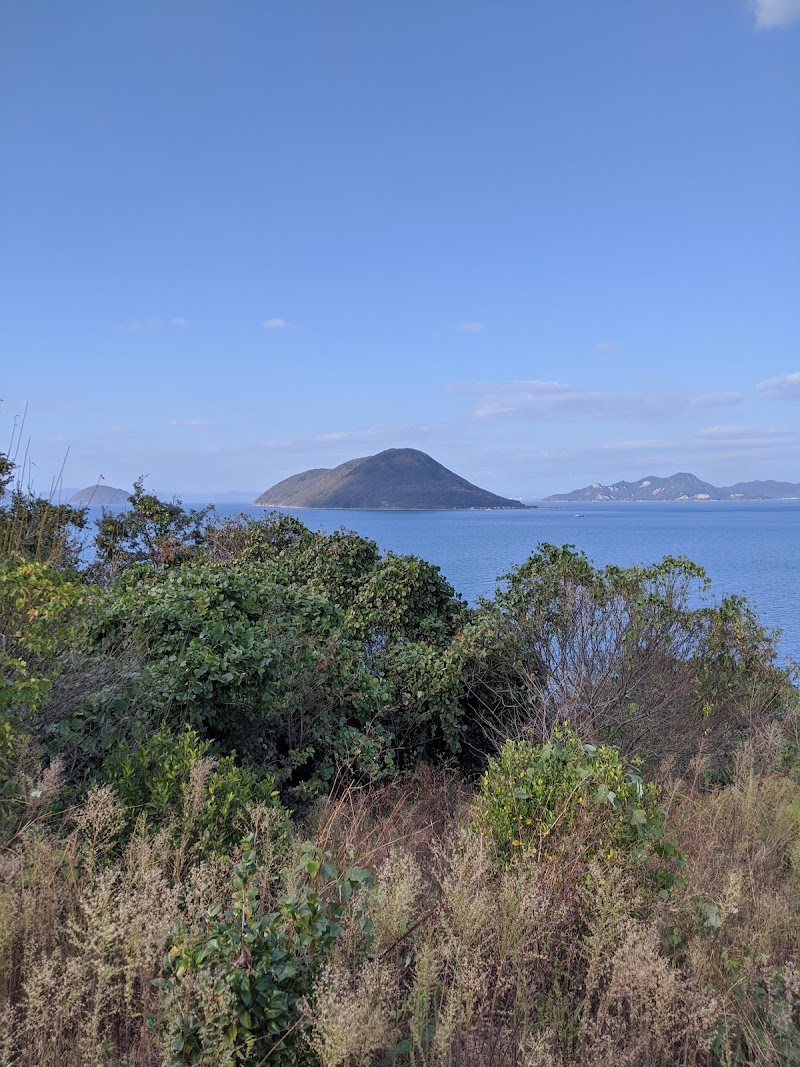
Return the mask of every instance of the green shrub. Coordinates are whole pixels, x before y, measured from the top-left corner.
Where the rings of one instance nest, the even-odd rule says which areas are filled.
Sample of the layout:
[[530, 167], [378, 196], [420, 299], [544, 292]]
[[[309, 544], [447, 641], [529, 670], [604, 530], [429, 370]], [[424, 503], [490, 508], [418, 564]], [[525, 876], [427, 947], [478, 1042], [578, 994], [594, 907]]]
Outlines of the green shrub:
[[205, 553], [210, 560], [227, 563], [235, 561], [252, 562], [286, 561], [302, 550], [304, 546], [318, 537], [297, 518], [283, 513], [269, 512], [257, 521], [243, 515], [236, 516], [208, 526], [205, 532]]
[[80, 583], [45, 563], [27, 560], [18, 554], [0, 560], [0, 667], [3, 683], [0, 687], [0, 712], [31, 711], [42, 704], [48, 693], [58, 657], [79, 638], [91, 592]]
[[455, 639], [444, 650], [423, 642], [409, 640], [388, 647], [380, 661], [381, 679], [386, 691], [386, 720], [390, 725], [399, 761], [407, 768], [423, 759], [438, 755], [455, 756], [461, 752], [462, 739], [466, 726], [462, 700], [464, 688], [463, 678], [465, 654], [461, 642]]
[[208, 755], [211, 743], [200, 739], [191, 726], [176, 734], [163, 726], [147, 738], [133, 744], [129, 743], [117, 747], [106, 760], [103, 769], [103, 778], [114, 787], [132, 822], [145, 813], [149, 824], [158, 825], [175, 819], [181, 812], [185, 787], [188, 783], [190, 773], [199, 761]]
[[[205, 850], [224, 854], [228, 853], [241, 833], [241, 825], [248, 813], [256, 806], [270, 807], [281, 815], [277, 828], [284, 831], [288, 825], [288, 813], [280, 801], [276, 778], [268, 772], [256, 773], [248, 767], [237, 765], [232, 754], [218, 759], [207, 779], [203, 802], [195, 818], [201, 846]], [[186, 812], [184, 805], [184, 819], [188, 820], [191, 813]]]
[[555, 727], [552, 741], [537, 746], [526, 741], [507, 741], [498, 756], [490, 760], [476, 801], [475, 816], [478, 827], [492, 840], [500, 858], [508, 859], [517, 853], [534, 851], [540, 856], [552, 851], [555, 843], [579, 822], [588, 824], [592, 839], [590, 851], [608, 858], [638, 850], [663, 838], [663, 815], [658, 808], [656, 787], [643, 781], [635, 765], [625, 763], [616, 747], [584, 744], [565, 723]]
[[764, 725], [785, 715], [787, 704], [795, 700], [788, 672], [777, 665], [775, 635], [762, 627], [746, 599], [730, 596], [715, 602], [708, 597], [709, 581], [703, 569], [682, 557], [668, 557], [648, 567], [594, 567], [583, 552], [544, 543], [525, 563], [505, 576], [494, 601], [482, 605], [503, 635], [507, 674], [512, 670], [522, 682], [520, 696], [530, 718], [550, 730], [555, 720], [568, 717], [583, 738], [616, 744], [627, 755], [643, 756], [652, 768], [669, 758], [680, 774], [702, 748], [710, 773], [723, 779], [731, 770], [733, 755], [754, 725]]
[[246, 839], [244, 856], [234, 871], [234, 907], [225, 911], [217, 904], [208, 911], [201, 932], [191, 932], [184, 926], [174, 927], [163, 963], [164, 976], [159, 982], [164, 1009], [160, 1029], [171, 1064], [223, 1063], [259, 1067], [316, 1063], [303, 1041], [303, 1000], [311, 995], [315, 979], [334, 945], [343, 935], [339, 921], [354, 891], [370, 886], [370, 872], [354, 866], [340, 875], [330, 856], [306, 842], [297, 873], [305, 880], [299, 891], [283, 901], [278, 911], [263, 913], [258, 888], [258, 866], [252, 838]]
[[351, 606], [367, 578], [380, 563], [380, 556], [376, 543], [351, 531], [335, 531], [329, 535], [317, 534], [299, 542], [287, 560], [287, 568], [295, 581], [302, 583], [343, 609]]
[[233, 749], [276, 768], [294, 769], [313, 757], [318, 769], [330, 760], [330, 743], [340, 724], [363, 725], [372, 719], [371, 684], [360, 668], [355, 645], [343, 630], [341, 613], [323, 597], [289, 586], [275, 564], [242, 563], [229, 565], [193, 564], [162, 571], [130, 568], [114, 587], [107, 611], [97, 621], [93, 636], [101, 651], [121, 645], [131, 648], [147, 666], [139, 699], [148, 708], [151, 720], [165, 721], [174, 729], [189, 724], [224, 749]]
[[0, 558], [16, 557], [39, 562], [46, 562], [58, 570], [74, 572], [78, 566], [81, 548], [79, 532], [86, 526], [86, 510], [52, 502], [39, 496], [24, 486], [18, 475], [14, 485], [16, 465], [0, 450]]
[[380, 649], [393, 642], [424, 641], [438, 647], [447, 642], [454, 633], [463, 614], [464, 605], [440, 572], [440, 568], [414, 556], [399, 556], [389, 553], [366, 576], [348, 616], [353, 628], [370, 646]]
[[[112, 754], [105, 763], [104, 777], [115, 789], [126, 810], [131, 826], [142, 813], [152, 827], [173, 823], [177, 833], [183, 824], [204, 851], [226, 854], [241, 836], [241, 824], [250, 808], [258, 804], [282, 810], [274, 776], [267, 773], [257, 777], [249, 768], [237, 765], [232, 754], [216, 760], [210, 757], [211, 745], [188, 726], [179, 734], [162, 727], [135, 747], [125, 747]], [[207, 771], [195, 784], [191, 772], [205, 760]]]
[[134, 484], [129, 500], [130, 507], [119, 513], [104, 508], [101, 518], [96, 522], [95, 555], [88, 572], [99, 584], [107, 584], [131, 565], [141, 563], [155, 567], [165, 567], [177, 565], [197, 555], [203, 545], [214, 509], [212, 505], [202, 509], [185, 511], [178, 499], [169, 502], [161, 501], [156, 495], [145, 492], [143, 478], [139, 478]]
[[0, 560], [0, 824], [12, 826], [26, 800], [26, 784], [19, 772], [19, 761], [34, 732], [34, 715], [48, 699], [61, 657], [80, 638], [91, 592], [79, 582], [48, 564], [30, 560], [17, 553]]
[[[308, 564], [307, 585], [295, 584], [296, 575], [286, 561], [186, 564], [173, 568], [129, 567], [112, 587], [103, 610], [97, 614], [92, 635], [95, 650], [106, 657], [121, 647], [142, 665], [131, 713], [151, 724], [165, 722], [173, 732], [188, 724], [222, 751], [235, 749], [251, 762], [269, 766], [298, 800], [325, 792], [340, 772], [363, 781], [376, 781], [427, 756], [458, 753], [462, 729], [461, 674], [463, 659], [453, 632], [459, 606], [435, 569], [418, 561], [394, 557], [360, 580], [373, 555], [371, 545], [347, 534], [326, 538], [328, 570], [322, 567], [326, 554], [308, 555], [305, 538], [288, 547]], [[361, 581], [361, 591], [347, 612], [336, 604], [354, 598], [353, 589]]]
[[[123, 667], [118, 677], [114, 677], [113, 655], [98, 656], [99, 687], [92, 689], [98, 683], [83, 672], [84, 662], [78, 657], [70, 669], [79, 673], [78, 685], [81, 690], [76, 707], [68, 709], [67, 713], [42, 722], [39, 731], [45, 750], [51, 759], [59, 759], [63, 765], [68, 802], [80, 802], [86, 790], [102, 778], [106, 761], [117, 753], [136, 746], [152, 729], [150, 716], [136, 699], [144, 686], [143, 677], [146, 671]], [[106, 668], [111, 677], [106, 677]]]

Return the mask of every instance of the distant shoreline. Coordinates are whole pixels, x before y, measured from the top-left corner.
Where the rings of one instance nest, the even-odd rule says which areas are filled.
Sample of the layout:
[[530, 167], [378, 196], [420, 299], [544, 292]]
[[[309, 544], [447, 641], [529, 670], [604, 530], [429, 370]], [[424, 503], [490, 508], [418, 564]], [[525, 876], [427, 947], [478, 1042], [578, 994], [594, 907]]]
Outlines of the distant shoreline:
[[415, 508], [389, 507], [362, 507], [332, 506], [328, 507], [270, 503], [257, 503], [253, 502], [248, 506], [262, 508], [280, 508], [288, 510], [319, 511], [337, 511], [378, 512], [382, 513], [393, 512], [419, 513], [424, 512], [454, 512], [459, 511], [472, 512], [538, 510], [540, 505], [520, 502], [519, 506], [511, 507], [419, 507]]
[[734, 505], [743, 504], [758, 504], [800, 501], [800, 496], [792, 497], [753, 497], [731, 498], [709, 498], [699, 499], [691, 498], [671, 500], [661, 498], [634, 500], [611, 499], [601, 500], [550, 500], [544, 501], [538, 506], [554, 507], [565, 506], [569, 507], [601, 505], [627, 506], [644, 504], [662, 506], [674, 504], [695, 504], [699, 505], [716, 504]]

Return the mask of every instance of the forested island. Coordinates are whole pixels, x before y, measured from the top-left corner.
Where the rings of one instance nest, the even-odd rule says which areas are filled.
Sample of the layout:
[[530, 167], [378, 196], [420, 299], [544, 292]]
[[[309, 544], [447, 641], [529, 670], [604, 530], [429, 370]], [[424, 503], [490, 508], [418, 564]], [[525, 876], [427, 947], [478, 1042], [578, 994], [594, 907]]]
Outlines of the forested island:
[[426, 454], [416, 449], [386, 449], [376, 455], [350, 460], [332, 469], [321, 468], [309, 470], [287, 478], [268, 489], [254, 501], [255, 506], [276, 507], [389, 510], [506, 509], [527, 507], [520, 501], [499, 496], [477, 486], [452, 472]]
[[[188, 510], [134, 486], [127, 511], [103, 513], [89, 532], [85, 509], [50, 504], [11, 484], [14, 466], [0, 454], [0, 663], [0, 1062], [16, 1067], [209, 1064], [218, 1067], [377, 1067], [791, 1064], [800, 1059], [800, 759], [796, 678], [778, 663], [772, 637], [742, 598], [707, 599], [702, 568], [669, 557], [648, 567], [597, 567], [571, 547], [544, 544], [500, 581], [494, 598], [469, 608], [434, 566], [419, 558], [380, 552], [375, 543], [346, 530], [317, 534], [286, 513], [217, 521], [212, 509]], [[91, 564], [80, 546], [92, 536]]]

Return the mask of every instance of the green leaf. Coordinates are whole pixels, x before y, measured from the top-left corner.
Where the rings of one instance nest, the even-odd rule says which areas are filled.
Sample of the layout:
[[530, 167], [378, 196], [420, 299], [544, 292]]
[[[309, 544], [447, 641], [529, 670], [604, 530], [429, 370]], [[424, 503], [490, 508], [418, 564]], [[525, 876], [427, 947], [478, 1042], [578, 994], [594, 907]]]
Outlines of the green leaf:
[[371, 870], [354, 866], [348, 869], [344, 877], [347, 881], [363, 883], [369, 881], [371, 877]]

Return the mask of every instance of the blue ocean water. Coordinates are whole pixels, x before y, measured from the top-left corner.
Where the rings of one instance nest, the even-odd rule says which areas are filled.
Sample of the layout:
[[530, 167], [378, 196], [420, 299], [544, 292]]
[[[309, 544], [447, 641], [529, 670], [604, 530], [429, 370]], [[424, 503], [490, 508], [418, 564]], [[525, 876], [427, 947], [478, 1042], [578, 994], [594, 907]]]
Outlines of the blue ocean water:
[[[497, 577], [524, 561], [540, 542], [571, 544], [584, 551], [594, 563], [627, 565], [655, 563], [666, 555], [684, 555], [707, 569], [715, 595], [737, 593], [748, 597], [767, 626], [781, 629], [780, 648], [782, 658], [800, 661], [800, 501], [712, 502], [549, 505], [526, 511], [436, 511], [418, 512], [288, 509], [312, 529], [331, 531], [343, 526], [375, 540], [381, 549], [417, 555], [438, 565], [451, 584], [471, 602], [494, 593]], [[236, 505], [218, 505], [220, 518], [241, 513], [260, 518], [267, 509]]]

